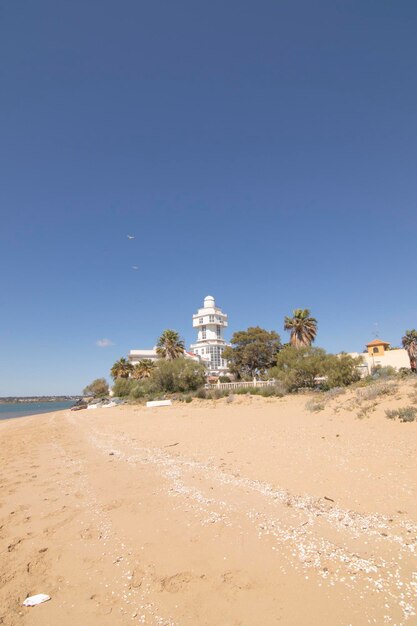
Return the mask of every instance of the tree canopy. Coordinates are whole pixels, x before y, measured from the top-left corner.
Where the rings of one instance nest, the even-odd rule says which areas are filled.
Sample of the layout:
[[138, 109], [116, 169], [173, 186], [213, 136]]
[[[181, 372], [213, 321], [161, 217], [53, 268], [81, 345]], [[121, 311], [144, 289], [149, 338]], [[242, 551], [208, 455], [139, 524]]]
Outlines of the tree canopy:
[[293, 311], [293, 317], [285, 317], [284, 322], [284, 330], [290, 330], [290, 344], [296, 348], [299, 348], [311, 345], [314, 341], [317, 333], [317, 320], [310, 316], [310, 311], [307, 309], [297, 309]]
[[156, 349], [158, 356], [167, 360], [172, 360], [183, 356], [185, 349], [184, 341], [180, 338], [179, 333], [170, 329], [168, 329], [163, 332], [158, 341]]
[[194, 391], [203, 386], [206, 380], [206, 370], [204, 365], [198, 362], [182, 358], [167, 360], [161, 359], [156, 362], [151, 369], [150, 376], [145, 378], [135, 379], [134, 377], [130, 378], [117, 378], [113, 387], [113, 391], [116, 396], [124, 397], [128, 396], [132, 399], [137, 399], [161, 397], [163, 398], [165, 393], [185, 392]]
[[109, 386], [107, 382], [104, 378], [95, 379], [95, 380], [85, 387], [83, 391], [83, 395], [86, 395], [96, 397], [103, 397], [109, 395]]
[[230, 371], [241, 378], [250, 378], [256, 376], [262, 376], [275, 364], [276, 356], [280, 348], [280, 336], [274, 331], [268, 331], [258, 326], [254, 327], [250, 327], [244, 331], [239, 331], [234, 333], [231, 340], [232, 347], [226, 347], [223, 352], [223, 358], [228, 361]]
[[115, 380], [119, 378], [129, 378], [130, 375], [133, 369], [133, 364], [123, 357], [113, 364], [110, 372], [113, 379]]
[[156, 386], [163, 391], [168, 392], [184, 392], [199, 389], [206, 381], [206, 369], [203, 364], [192, 360], [177, 358], [179, 359], [163, 360], [161, 359], [157, 364], [152, 374], [151, 380], [155, 382]]
[[410, 362], [411, 370], [415, 372], [417, 369], [417, 330], [413, 329], [411, 330], [407, 330], [402, 338], [402, 343], [403, 347], [407, 350]]
[[[346, 354], [339, 355], [327, 354], [324, 349], [309, 346], [297, 348], [288, 345], [277, 354], [276, 364], [269, 372], [269, 376], [278, 380], [290, 391], [294, 391], [304, 388], [313, 388], [319, 385], [326, 390], [337, 386], [346, 386], [359, 379], [358, 365], [362, 363], [361, 357], [354, 358]], [[323, 378], [319, 383], [318, 378]]]
[[138, 380], [151, 377], [153, 371], [155, 367], [155, 363], [150, 359], [143, 359], [138, 363], [134, 365], [131, 375], [132, 378]]

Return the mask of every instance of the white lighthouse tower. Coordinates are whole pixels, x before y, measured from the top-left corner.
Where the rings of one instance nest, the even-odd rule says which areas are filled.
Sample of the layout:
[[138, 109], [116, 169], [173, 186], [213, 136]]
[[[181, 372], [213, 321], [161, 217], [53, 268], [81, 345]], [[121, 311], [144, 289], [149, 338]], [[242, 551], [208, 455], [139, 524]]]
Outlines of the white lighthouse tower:
[[197, 342], [191, 345], [190, 350], [200, 356], [201, 360], [206, 363], [210, 374], [220, 375], [227, 372], [227, 363], [222, 357], [223, 350], [228, 345], [223, 336], [224, 328], [228, 326], [228, 317], [220, 308], [216, 306], [213, 296], [207, 296], [204, 300], [204, 304], [203, 308], [198, 309], [197, 313], [193, 315], [193, 327], [198, 329]]

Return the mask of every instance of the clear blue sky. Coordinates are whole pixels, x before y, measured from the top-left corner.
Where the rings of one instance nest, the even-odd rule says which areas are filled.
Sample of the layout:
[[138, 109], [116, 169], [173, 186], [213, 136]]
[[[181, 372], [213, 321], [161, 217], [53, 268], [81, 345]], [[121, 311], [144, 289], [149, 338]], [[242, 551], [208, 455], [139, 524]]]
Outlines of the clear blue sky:
[[[309, 307], [319, 323], [317, 344], [331, 351], [360, 351], [378, 326], [380, 337], [397, 346], [405, 329], [417, 326], [416, 251], [417, 199], [417, 3], [413, 0], [322, 0], [213, 0], [209, 3], [198, 0], [71, 0], [16, 1], [2, 4], [0, 16], [0, 198], [1, 218], [0, 241], [0, 394], [77, 393], [95, 377], [106, 376], [113, 362], [132, 348], [151, 347], [165, 327], [177, 329], [189, 344], [194, 338], [190, 317], [210, 293], [230, 316], [229, 333], [255, 324], [278, 331], [284, 339], [283, 318], [297, 307]], [[106, 337], [115, 345], [100, 348], [95, 342]]]

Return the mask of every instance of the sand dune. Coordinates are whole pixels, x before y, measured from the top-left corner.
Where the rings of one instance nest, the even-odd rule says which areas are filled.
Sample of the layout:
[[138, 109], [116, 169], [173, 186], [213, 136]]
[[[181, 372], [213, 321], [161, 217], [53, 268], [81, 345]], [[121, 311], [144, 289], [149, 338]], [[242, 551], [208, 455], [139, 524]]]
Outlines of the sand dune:
[[[135, 624], [191, 626], [347, 625], [416, 624], [417, 469], [416, 464], [417, 423], [404, 424], [384, 419], [385, 408], [410, 404], [409, 395], [417, 392], [410, 381], [374, 405], [349, 392], [325, 403], [325, 409], [315, 414], [305, 409], [307, 395], [270, 400], [261, 398], [195, 402], [158, 409], [122, 406], [104, 410], [56, 413], [2, 422], [0, 535], [2, 560], [0, 575], [0, 625], [54, 626]], [[20, 606], [26, 596], [42, 592], [53, 599], [33, 609]], [[359, 404], [370, 407], [367, 417], [358, 420]]]

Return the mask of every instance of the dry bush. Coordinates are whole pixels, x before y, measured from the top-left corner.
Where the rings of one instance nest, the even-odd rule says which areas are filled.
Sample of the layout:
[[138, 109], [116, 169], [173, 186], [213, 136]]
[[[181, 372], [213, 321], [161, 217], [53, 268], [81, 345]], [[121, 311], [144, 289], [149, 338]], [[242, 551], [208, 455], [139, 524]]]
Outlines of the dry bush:
[[363, 402], [372, 401], [382, 397], [383, 396], [392, 395], [398, 391], [398, 385], [394, 383], [376, 383], [365, 388], [358, 389], [356, 392], [356, 401]]
[[323, 410], [324, 410], [325, 406], [323, 403], [319, 402], [316, 400], [309, 400], [305, 405], [306, 409], [312, 412], [319, 412]]
[[417, 407], [407, 406], [409, 407], [404, 407], [396, 409], [389, 409], [385, 411], [385, 414], [388, 419], [394, 419], [398, 418], [401, 422], [412, 422], [415, 420], [417, 413]]

